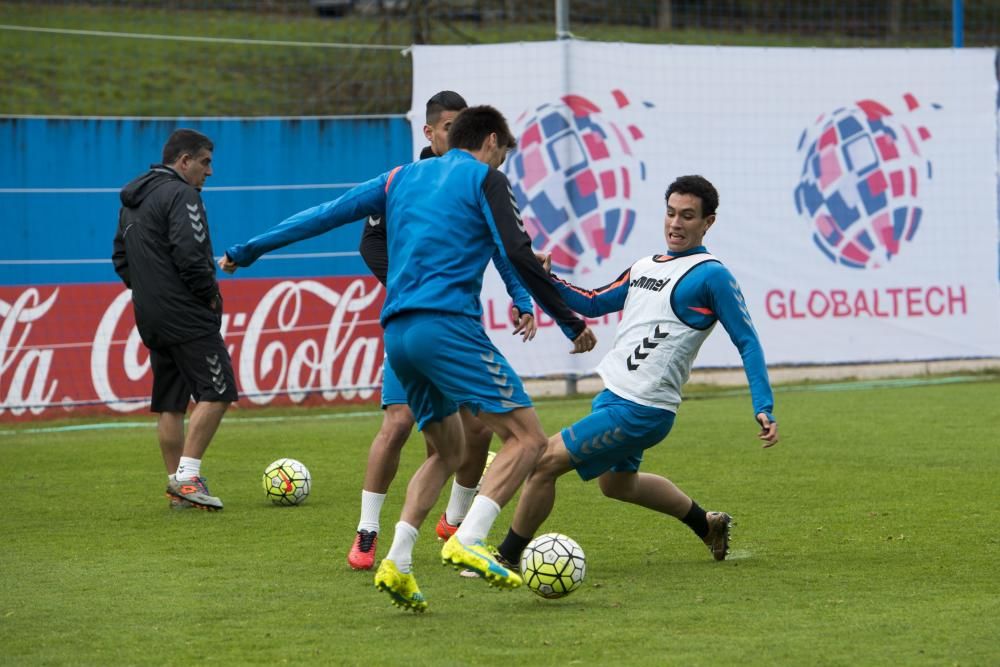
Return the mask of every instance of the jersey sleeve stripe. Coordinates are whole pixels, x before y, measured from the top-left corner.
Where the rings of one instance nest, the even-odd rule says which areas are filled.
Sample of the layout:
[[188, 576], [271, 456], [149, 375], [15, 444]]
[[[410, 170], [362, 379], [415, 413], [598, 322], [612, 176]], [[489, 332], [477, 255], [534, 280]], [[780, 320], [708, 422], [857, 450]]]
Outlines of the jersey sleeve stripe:
[[385, 193], [388, 194], [389, 188], [396, 174], [402, 167], [402, 165], [400, 165], [391, 170], [387, 178], [385, 186]]

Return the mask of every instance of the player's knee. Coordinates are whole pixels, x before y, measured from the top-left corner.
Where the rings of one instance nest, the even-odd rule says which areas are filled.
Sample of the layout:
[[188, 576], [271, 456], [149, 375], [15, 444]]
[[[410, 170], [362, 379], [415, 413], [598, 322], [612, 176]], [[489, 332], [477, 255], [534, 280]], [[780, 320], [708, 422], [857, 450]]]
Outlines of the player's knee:
[[477, 449], [488, 449], [493, 435], [492, 431], [480, 422], [472, 424], [465, 424], [465, 433], [466, 441], [470, 447]]
[[387, 443], [393, 446], [400, 447], [405, 443], [409, 436], [415, 423], [414, 418], [406, 405], [400, 406], [389, 406], [385, 411], [382, 426], [380, 430]]
[[599, 484], [602, 492], [606, 497], [618, 500], [628, 501], [632, 498], [633, 492], [633, 479], [624, 478], [614, 475], [608, 475], [606, 474], [599, 477]]

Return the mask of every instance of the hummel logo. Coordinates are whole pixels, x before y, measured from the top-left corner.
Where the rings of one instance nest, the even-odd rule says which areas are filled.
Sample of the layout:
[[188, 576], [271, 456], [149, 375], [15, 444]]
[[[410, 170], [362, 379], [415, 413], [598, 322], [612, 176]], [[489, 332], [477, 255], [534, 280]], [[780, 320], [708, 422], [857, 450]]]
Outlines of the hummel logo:
[[186, 207], [190, 212], [194, 213], [198, 211], [198, 206], [195, 204], [185, 204]]
[[629, 371], [634, 371], [639, 368], [639, 364], [632, 359], [644, 360], [649, 356], [650, 352], [658, 346], [660, 342], [670, 334], [665, 331], [661, 332], [657, 324], [655, 329], [649, 336], [645, 337], [626, 360], [626, 365]]
[[512, 209], [514, 213], [518, 228], [525, 234], [526, 230], [522, 220], [520, 212], [515, 197], [509, 184], [507, 185], [508, 192]]
[[670, 282], [671, 278], [663, 279], [656, 279], [642, 276], [633, 280], [630, 284], [631, 287], [636, 287], [653, 291], [661, 291]]

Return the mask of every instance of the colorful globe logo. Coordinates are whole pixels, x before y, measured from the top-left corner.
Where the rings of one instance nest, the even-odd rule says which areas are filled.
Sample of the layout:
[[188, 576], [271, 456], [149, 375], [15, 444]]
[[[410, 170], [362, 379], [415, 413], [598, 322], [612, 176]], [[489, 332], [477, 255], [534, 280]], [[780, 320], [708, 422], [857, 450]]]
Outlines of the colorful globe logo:
[[[920, 205], [921, 178], [931, 179], [931, 163], [921, 155], [920, 144], [930, 138], [930, 131], [924, 126], [913, 127], [880, 102], [862, 99], [855, 104], [820, 116], [813, 127], [803, 130], [797, 149], [804, 157], [799, 183], [794, 193], [797, 211], [811, 223], [815, 245], [833, 262], [851, 268], [878, 268], [898, 254], [905, 243], [911, 241], [919, 228], [922, 212]], [[912, 94], [903, 96], [909, 113], [919, 108], [919, 103]]]
[[[631, 203], [635, 183], [646, 178], [645, 164], [634, 156], [632, 144], [643, 138], [643, 133], [633, 124], [621, 124], [607, 117], [595, 103], [580, 95], [567, 95], [558, 103], [541, 105], [532, 111], [524, 113], [515, 121], [520, 143], [503, 167], [508, 177], [526, 229], [537, 252], [551, 253], [553, 270], [566, 273], [579, 269], [584, 272], [610, 258], [615, 247], [623, 244], [631, 234], [637, 215]], [[611, 94], [618, 111], [629, 105], [626, 94], [615, 89]]]

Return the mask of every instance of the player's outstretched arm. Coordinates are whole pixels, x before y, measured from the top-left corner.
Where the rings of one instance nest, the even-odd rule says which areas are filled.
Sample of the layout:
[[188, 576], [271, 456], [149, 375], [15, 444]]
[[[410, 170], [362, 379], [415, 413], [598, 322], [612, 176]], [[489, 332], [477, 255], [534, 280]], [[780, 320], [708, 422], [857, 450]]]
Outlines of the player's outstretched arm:
[[[755, 417], [762, 427], [761, 438], [773, 445], [777, 440], [777, 426], [773, 415], [774, 401], [763, 350], [744, 298], [735, 277], [720, 263], [712, 262], [697, 266], [689, 276], [700, 278], [701, 289], [689, 295], [679, 295], [675, 292], [680, 309], [687, 309], [691, 306], [705, 308], [716, 315], [740, 353], [751, 394]], [[761, 422], [761, 414], [765, 417], [770, 427]], [[682, 303], [688, 299], [693, 299], [693, 303]]]
[[[227, 249], [225, 255], [232, 264], [243, 267], [250, 265], [262, 255], [295, 242], [311, 238], [348, 223], [366, 218], [371, 215], [385, 215], [386, 185], [389, 175], [395, 172], [389, 172], [353, 188], [337, 199], [304, 210], [288, 218], [272, 228], [252, 238], [244, 244], [235, 244]], [[231, 270], [220, 262], [220, 266], [226, 271], [231, 273], [236, 269]]]
[[[569, 307], [576, 312], [587, 317], [597, 317], [622, 310], [627, 297], [630, 283], [630, 267], [610, 283], [593, 290], [587, 290], [574, 285], [549, 272], [549, 277]], [[548, 272], [551, 265], [551, 255], [537, 255], [545, 268]]]

